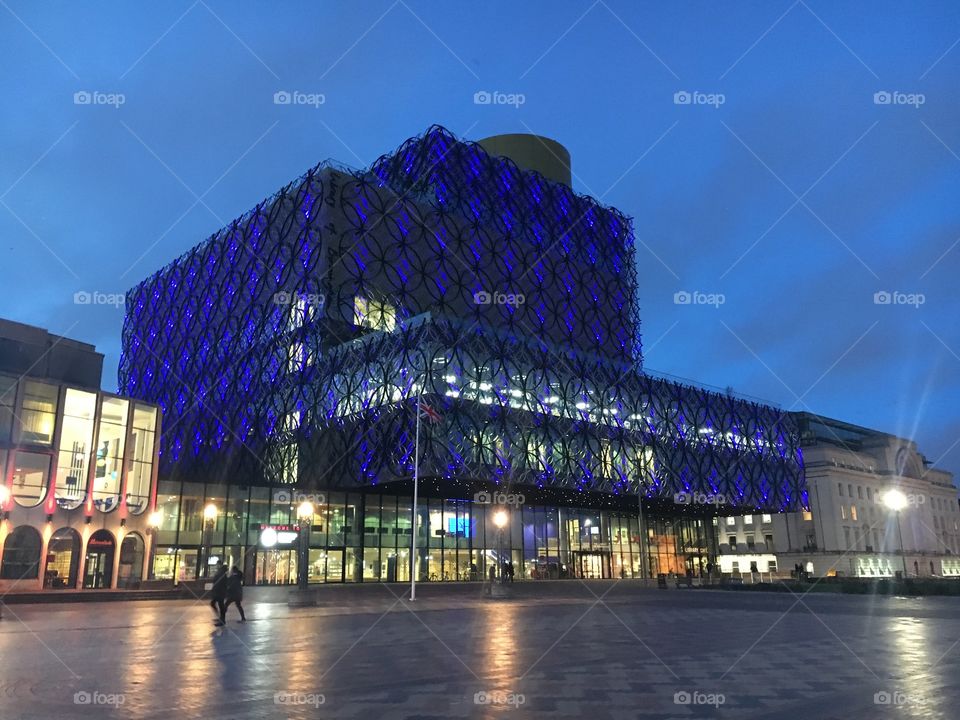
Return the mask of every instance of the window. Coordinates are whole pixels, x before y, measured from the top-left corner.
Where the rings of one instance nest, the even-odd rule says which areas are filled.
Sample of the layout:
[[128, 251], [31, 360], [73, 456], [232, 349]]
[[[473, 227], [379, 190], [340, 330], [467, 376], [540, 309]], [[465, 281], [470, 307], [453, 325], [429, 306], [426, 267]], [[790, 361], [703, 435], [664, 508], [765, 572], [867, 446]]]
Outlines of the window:
[[847, 516], [846, 510], [846, 506], [844, 505], [840, 505], [840, 507], [841, 519], [846, 520]]
[[86, 494], [96, 401], [96, 394], [68, 388], [65, 396], [62, 428], [59, 447], [55, 492], [56, 503], [60, 508], [68, 510], [76, 509], [83, 503]]
[[734, 526], [736, 523], [736, 518], [732, 516], [730, 516], [726, 518], [726, 522], [727, 526]]
[[9, 441], [16, 397], [17, 382], [14, 378], [6, 376], [0, 376], [0, 442]]
[[764, 534], [764, 541], [766, 549], [767, 550], [772, 552], [774, 549], [774, 538], [772, 534]]
[[34, 579], [38, 578], [42, 540], [38, 531], [30, 526], [23, 525], [16, 528], [5, 541], [2, 558], [2, 568], [0, 568], [0, 578], [7, 580]]
[[772, 518], [770, 514], [763, 514], [761, 519], [763, 524], [768, 524], [772, 522]]
[[13, 480], [13, 496], [17, 504], [26, 507], [33, 507], [40, 504], [46, 496], [50, 465], [50, 457], [44, 454], [24, 452], [16, 452], [15, 456]]
[[838, 483], [838, 495], [842, 497], [843, 495], [843, 487], [842, 483]]
[[744, 521], [745, 525], [752, 525], [753, 523], [753, 514], [744, 516]]
[[354, 300], [354, 324], [359, 327], [365, 327], [377, 330], [391, 331], [395, 328], [396, 320], [396, 308], [388, 302], [365, 298], [357, 295]]
[[858, 519], [857, 514], [857, 509], [855, 505], [851, 505], [850, 508], [850, 515], [852, 520], [855, 521]]
[[133, 445], [127, 479], [126, 500], [128, 510], [135, 515], [142, 514], [147, 508], [149, 502], [153, 464], [157, 409], [137, 403], [133, 415], [133, 428], [131, 440]]
[[866, 490], [867, 495], [867, 499], [868, 501], [872, 501], [873, 500], [872, 493], [872, 489], [868, 486]]
[[101, 412], [96, 450], [96, 462], [93, 483], [93, 503], [102, 512], [112, 511], [119, 505], [120, 475], [125, 444], [128, 407], [128, 401], [120, 398], [104, 396], [101, 401]]
[[857, 486], [857, 495], [858, 499], [862, 499], [863, 497], [863, 490], [862, 486]]
[[804, 510], [802, 513], [802, 519], [805, 521], [812, 521], [812, 512], [808, 510]]
[[20, 438], [21, 442], [43, 445], [48, 445], [52, 444], [57, 409], [58, 387], [35, 381], [27, 380], [25, 384], [23, 406], [21, 417], [22, 422]]
[[853, 549], [851, 545], [850, 531], [850, 527], [844, 527], [844, 532], [845, 550], [849, 550]]
[[737, 536], [731, 534], [728, 538], [728, 543], [731, 549], [732, 550], [736, 550], [737, 544]]
[[853, 496], [853, 488], [852, 484], [848, 484], [847, 487], [847, 492], [848, 496], [852, 498]]
[[752, 535], [748, 535], [746, 539], [747, 543], [748, 550], [752, 552], [755, 550], [755, 537]]

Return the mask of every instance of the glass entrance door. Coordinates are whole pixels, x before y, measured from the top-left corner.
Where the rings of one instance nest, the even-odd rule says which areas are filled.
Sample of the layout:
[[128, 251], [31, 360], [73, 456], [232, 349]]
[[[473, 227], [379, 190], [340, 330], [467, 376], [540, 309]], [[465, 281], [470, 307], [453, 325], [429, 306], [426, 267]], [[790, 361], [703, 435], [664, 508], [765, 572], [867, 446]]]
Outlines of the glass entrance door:
[[109, 588], [111, 579], [112, 561], [112, 553], [108, 553], [104, 551], [96, 551], [92, 552], [88, 552], [86, 556], [83, 587], [86, 589], [94, 589]]
[[576, 553], [576, 567], [579, 578], [586, 579], [602, 579], [610, 577], [609, 553]]

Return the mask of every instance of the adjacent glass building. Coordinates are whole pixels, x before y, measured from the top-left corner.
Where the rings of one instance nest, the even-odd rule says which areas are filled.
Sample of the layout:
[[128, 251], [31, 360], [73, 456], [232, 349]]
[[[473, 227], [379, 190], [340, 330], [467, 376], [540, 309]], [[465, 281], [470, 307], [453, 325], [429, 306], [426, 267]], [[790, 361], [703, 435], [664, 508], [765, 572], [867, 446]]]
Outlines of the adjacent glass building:
[[[120, 374], [121, 392], [160, 405], [168, 428], [161, 439], [160, 504], [163, 514], [153, 574], [192, 580], [209, 561], [226, 557], [245, 568], [250, 582], [286, 582], [296, 576], [294, 505], [298, 492], [313, 496], [317, 510], [309, 529], [309, 574], [316, 581], [400, 580], [415, 569], [422, 580], [466, 579], [481, 575], [494, 558], [511, 560], [521, 577], [636, 577], [658, 572], [699, 572], [716, 557], [715, 515], [753, 510], [780, 512], [807, 505], [797, 428], [792, 417], [771, 407], [643, 373], [633, 230], [630, 218], [543, 176], [434, 127], [360, 172], [321, 164], [128, 292]], [[484, 493], [508, 492], [516, 496], [503, 537], [492, 531]], [[412, 543], [412, 480], [416, 464], [422, 482], [418, 538]], [[417, 437], [417, 404], [427, 407]]]

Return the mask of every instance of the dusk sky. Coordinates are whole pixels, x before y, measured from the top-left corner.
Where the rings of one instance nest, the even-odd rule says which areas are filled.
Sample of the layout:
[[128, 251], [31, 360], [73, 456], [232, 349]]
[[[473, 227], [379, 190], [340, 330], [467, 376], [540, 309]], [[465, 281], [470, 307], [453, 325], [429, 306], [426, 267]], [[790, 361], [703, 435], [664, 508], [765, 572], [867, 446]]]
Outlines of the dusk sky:
[[[0, 233], [5, 282], [0, 315], [94, 344], [106, 354], [103, 387], [116, 390], [123, 308], [118, 304], [77, 304], [78, 291], [108, 300], [133, 286], [321, 160], [330, 158], [360, 169], [436, 122], [468, 140], [506, 132], [533, 132], [554, 138], [571, 150], [575, 187], [634, 218], [645, 360], [650, 369], [916, 439], [922, 452], [940, 467], [960, 474], [960, 307], [955, 283], [960, 265], [960, 6], [955, 2], [886, 3], [771, 0], [733, 3], [543, 2], [458, 4], [409, 0], [359, 3], [79, 3], [0, 0]], [[285, 91], [302, 103], [275, 104], [274, 95]], [[497, 93], [490, 104], [475, 103], [476, 93]]]

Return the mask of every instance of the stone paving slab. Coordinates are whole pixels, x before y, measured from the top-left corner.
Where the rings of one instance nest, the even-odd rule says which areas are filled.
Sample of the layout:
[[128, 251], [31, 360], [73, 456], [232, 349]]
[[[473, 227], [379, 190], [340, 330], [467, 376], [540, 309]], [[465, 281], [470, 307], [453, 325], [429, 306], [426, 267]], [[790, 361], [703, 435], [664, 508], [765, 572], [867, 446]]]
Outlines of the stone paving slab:
[[826, 719], [955, 718], [960, 692], [960, 616], [952, 598], [905, 599], [814, 595], [805, 597], [712, 591], [623, 590], [613, 583], [592, 585], [585, 594], [526, 590], [507, 600], [491, 601], [460, 589], [423, 595], [413, 604], [390, 588], [372, 586], [339, 595], [346, 602], [314, 608], [288, 608], [274, 591], [248, 590], [245, 604], [250, 622], [240, 625], [234, 612], [226, 628], [214, 628], [207, 604], [194, 601], [20, 605], [8, 608], [0, 625], [0, 717], [6, 718], [424, 718], [822, 718]]

